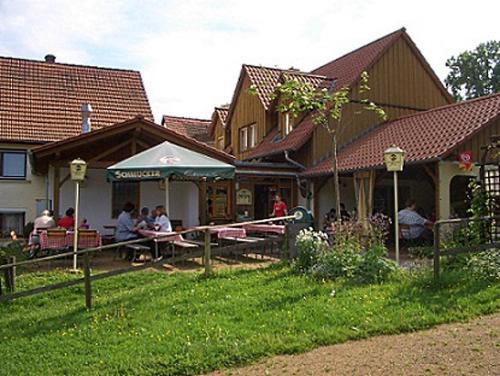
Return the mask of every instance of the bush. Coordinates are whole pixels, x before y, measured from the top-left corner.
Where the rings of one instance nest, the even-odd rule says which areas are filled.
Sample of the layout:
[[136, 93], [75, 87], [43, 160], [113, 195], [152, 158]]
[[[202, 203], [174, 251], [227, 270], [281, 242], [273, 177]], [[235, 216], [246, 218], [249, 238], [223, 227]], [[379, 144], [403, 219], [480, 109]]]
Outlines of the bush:
[[356, 271], [355, 277], [359, 282], [368, 283], [379, 283], [385, 281], [393, 271], [397, 270], [397, 264], [393, 261], [387, 258], [387, 250], [385, 246], [379, 244], [372, 247], [365, 253], [360, 262]]
[[299, 251], [298, 258], [295, 263], [295, 271], [302, 273], [308, 273], [318, 278], [334, 280], [340, 278], [344, 278], [365, 283], [380, 282], [384, 281], [397, 267], [394, 262], [386, 258], [388, 253], [384, 243], [387, 234], [388, 222], [380, 215], [367, 227], [360, 223], [351, 222], [335, 223], [332, 227], [334, 234], [333, 245], [328, 244], [326, 234], [309, 229], [301, 231], [297, 237], [296, 243]]
[[315, 232], [311, 227], [300, 231], [296, 239], [296, 244], [298, 248], [298, 257], [294, 264], [294, 270], [301, 273], [307, 273], [316, 264], [321, 253], [328, 248], [327, 235], [322, 232]]
[[408, 248], [408, 252], [410, 256], [411, 257], [419, 259], [432, 259], [434, 255], [434, 248], [431, 246], [418, 246], [416, 247], [410, 247]]
[[496, 249], [486, 251], [470, 255], [467, 261], [466, 267], [472, 274], [474, 276], [479, 279], [483, 279], [500, 281], [500, 251]]

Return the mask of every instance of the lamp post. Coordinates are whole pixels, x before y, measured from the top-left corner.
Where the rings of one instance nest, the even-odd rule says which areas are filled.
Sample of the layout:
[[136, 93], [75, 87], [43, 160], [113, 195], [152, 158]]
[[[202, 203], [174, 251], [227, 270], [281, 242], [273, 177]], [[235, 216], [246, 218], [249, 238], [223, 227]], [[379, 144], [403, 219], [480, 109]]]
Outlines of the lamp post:
[[393, 145], [384, 151], [384, 159], [386, 166], [388, 172], [393, 172], [394, 182], [394, 212], [395, 234], [395, 253], [396, 261], [399, 265], [399, 235], [398, 212], [399, 212], [398, 205], [398, 181], [397, 172], [402, 171], [404, 164], [404, 151], [400, 148], [395, 145]]
[[87, 164], [83, 159], [77, 158], [70, 163], [70, 168], [71, 178], [75, 183], [75, 218], [73, 246], [74, 253], [73, 258], [73, 271], [77, 271], [77, 261], [78, 239], [79, 213], [79, 203], [80, 183], [85, 180], [85, 175], [87, 168]]

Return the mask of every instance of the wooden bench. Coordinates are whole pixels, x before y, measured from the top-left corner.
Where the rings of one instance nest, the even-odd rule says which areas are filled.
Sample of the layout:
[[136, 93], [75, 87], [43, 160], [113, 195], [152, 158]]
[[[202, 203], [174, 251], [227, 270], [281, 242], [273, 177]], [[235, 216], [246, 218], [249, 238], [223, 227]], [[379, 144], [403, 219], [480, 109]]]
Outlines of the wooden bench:
[[198, 248], [198, 245], [190, 243], [191, 242], [183, 241], [175, 241], [172, 243], [176, 246], [183, 248]]
[[265, 239], [262, 238], [248, 237], [243, 238], [231, 237], [222, 237], [219, 239], [235, 241], [239, 242], [254, 243]]
[[132, 251], [132, 260], [136, 260], [136, 258], [138, 254], [141, 255], [145, 252], [151, 252], [151, 248], [150, 247], [139, 244], [129, 244], [131, 245], [127, 245], [126, 248]]

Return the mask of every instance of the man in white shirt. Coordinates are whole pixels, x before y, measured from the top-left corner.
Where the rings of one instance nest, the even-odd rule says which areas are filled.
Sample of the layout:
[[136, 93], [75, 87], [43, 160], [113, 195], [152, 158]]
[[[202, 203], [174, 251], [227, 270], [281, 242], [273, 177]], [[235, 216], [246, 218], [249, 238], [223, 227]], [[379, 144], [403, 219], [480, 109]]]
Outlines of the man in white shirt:
[[41, 216], [37, 217], [34, 221], [34, 230], [36, 233], [36, 230], [43, 228], [51, 228], [56, 227], [56, 224], [53, 218], [50, 214], [50, 210], [46, 210], [42, 211]]
[[161, 205], [156, 207], [156, 211], [157, 215], [154, 223], [156, 231], [167, 232], [172, 232], [172, 228], [171, 223], [168, 217], [164, 206]]
[[401, 234], [404, 239], [407, 240], [426, 239], [430, 237], [430, 234], [426, 227], [427, 226], [431, 226], [433, 222], [431, 222], [416, 212], [416, 202], [413, 200], [408, 200], [406, 204], [406, 208], [398, 212], [398, 223], [403, 225], [410, 226], [406, 229], [401, 229]]

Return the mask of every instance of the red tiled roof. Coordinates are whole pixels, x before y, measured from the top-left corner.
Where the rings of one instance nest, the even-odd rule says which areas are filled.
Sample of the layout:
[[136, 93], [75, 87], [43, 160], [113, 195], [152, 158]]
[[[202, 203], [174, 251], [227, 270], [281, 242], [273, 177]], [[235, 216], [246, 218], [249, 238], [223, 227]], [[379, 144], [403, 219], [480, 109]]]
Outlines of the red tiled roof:
[[208, 131], [210, 137], [213, 138], [214, 130], [215, 130], [215, 126], [219, 118], [224, 128], [226, 127], [226, 123], [228, 112], [228, 108], [216, 107], [215, 106], [214, 110], [210, 124]]
[[0, 140], [43, 143], [77, 135], [81, 132], [81, 119], [80, 108], [83, 103], [90, 103], [93, 110], [91, 119], [92, 129], [99, 129], [125, 120], [140, 114], [149, 119], [153, 117], [140, 74], [136, 71], [54, 63], [6, 57], [0, 57]]
[[[464, 142], [490, 123], [500, 117], [500, 93], [475, 99], [445, 106], [417, 113], [396, 119], [378, 126], [340, 150], [338, 157], [338, 163], [339, 171], [349, 171], [383, 167], [383, 151], [394, 143], [405, 151], [405, 162], [410, 163], [430, 161], [445, 157]], [[329, 158], [304, 172], [304, 176], [312, 177], [332, 174], [331, 165], [333, 161]]]
[[[358, 81], [362, 72], [368, 69], [376, 63], [387, 49], [391, 46], [402, 36], [406, 36], [405, 28], [402, 28], [353, 51], [314, 70], [310, 73], [327, 77], [335, 80], [335, 87], [353, 87]], [[313, 121], [311, 114], [309, 114], [284, 138], [271, 143], [267, 137], [248, 155], [247, 159], [252, 159], [281, 153], [286, 150], [296, 150], [304, 145], [312, 134], [316, 126]], [[411, 40], [407, 37], [409, 42], [423, 60], [433, 76], [435, 75]], [[435, 78], [439, 83], [439, 78]], [[446, 92], [443, 86], [442, 90]]]
[[200, 119], [183, 117], [164, 115], [162, 121], [162, 125], [171, 130], [175, 132], [194, 139], [198, 141], [206, 143], [211, 145], [213, 143], [211, 138], [209, 134], [209, 129], [211, 121], [206, 119]]
[[294, 79], [300, 82], [309, 82], [315, 87], [321, 84], [326, 77], [296, 70], [290, 70], [266, 67], [261, 66], [243, 65], [243, 68], [247, 73], [250, 79], [252, 86], [253, 84], [262, 103], [267, 111], [270, 107], [271, 103], [273, 102], [276, 86], [280, 81]]

